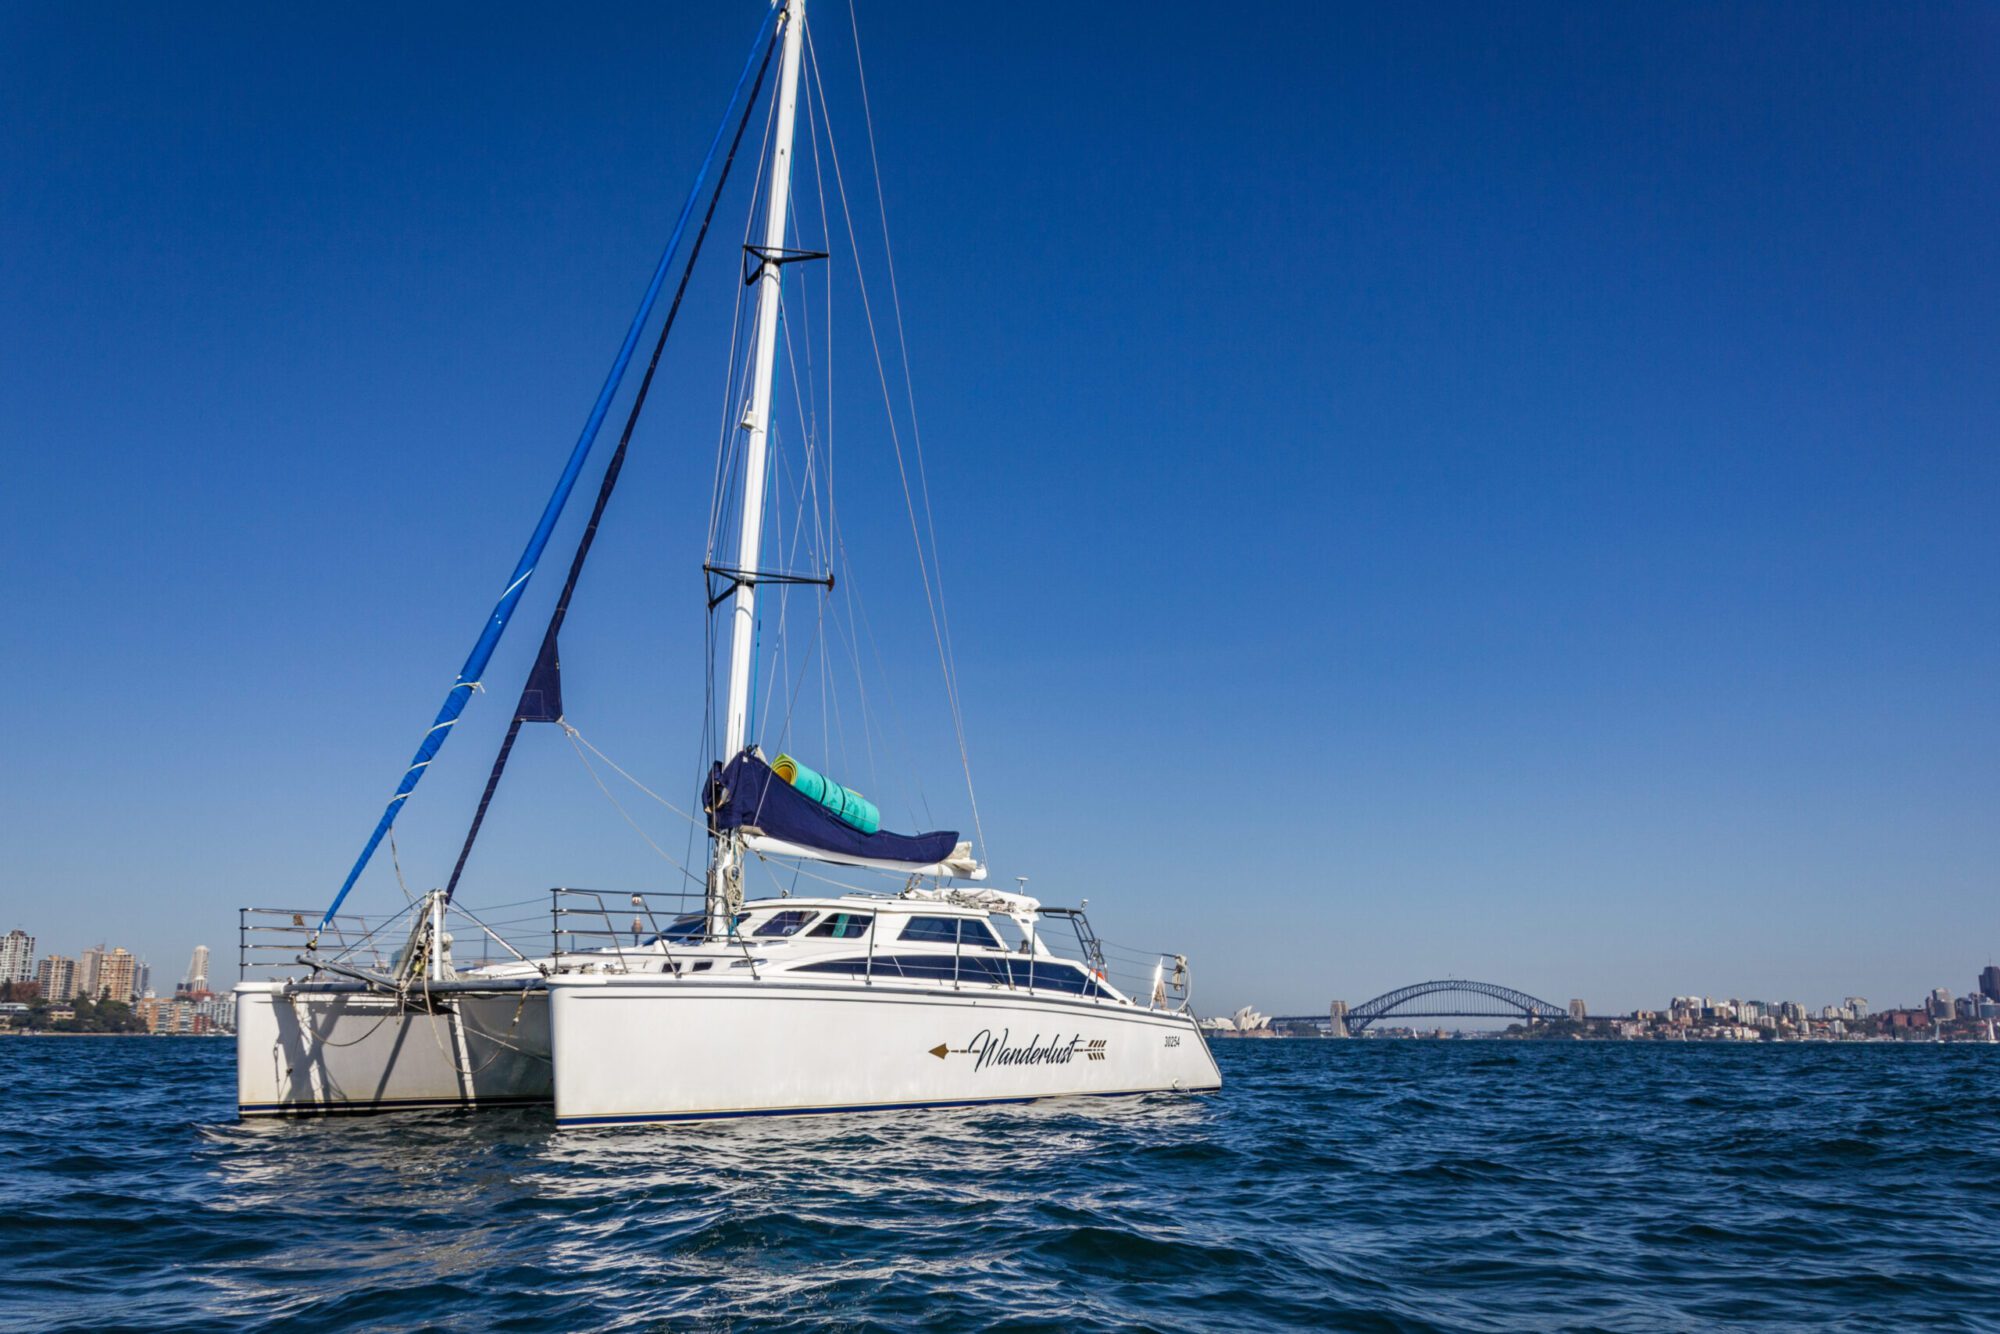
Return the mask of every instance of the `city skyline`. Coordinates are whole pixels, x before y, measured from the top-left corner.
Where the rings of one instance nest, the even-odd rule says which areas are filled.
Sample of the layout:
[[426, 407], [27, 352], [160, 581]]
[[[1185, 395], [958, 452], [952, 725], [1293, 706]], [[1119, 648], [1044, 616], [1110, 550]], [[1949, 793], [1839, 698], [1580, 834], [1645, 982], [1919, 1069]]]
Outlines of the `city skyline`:
[[[0, 984], [28, 982], [37, 984], [45, 997], [65, 1002], [73, 996], [107, 996], [113, 1000], [135, 1001], [157, 993], [153, 985], [151, 966], [145, 954], [101, 940], [70, 955], [46, 947], [46, 938], [16, 925], [0, 938]], [[210, 948], [204, 943], [191, 950], [188, 969], [169, 995], [217, 992], [208, 974]]]
[[165, 995], [158, 994], [151, 983], [151, 969], [145, 959], [123, 946], [91, 945], [74, 956], [38, 949], [42, 939], [17, 926], [0, 939], [0, 1032], [95, 1033], [166, 1035], [226, 1035], [234, 1033], [235, 999], [227, 988], [215, 992], [207, 975], [209, 950], [206, 945], [194, 947], [184, 979]]

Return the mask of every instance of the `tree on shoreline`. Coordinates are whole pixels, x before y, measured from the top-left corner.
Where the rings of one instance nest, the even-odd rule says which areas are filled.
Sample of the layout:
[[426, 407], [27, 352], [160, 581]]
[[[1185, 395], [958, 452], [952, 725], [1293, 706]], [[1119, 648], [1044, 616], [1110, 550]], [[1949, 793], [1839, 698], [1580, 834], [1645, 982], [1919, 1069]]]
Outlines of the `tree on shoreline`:
[[146, 1033], [147, 1025], [129, 1003], [104, 999], [96, 1001], [81, 997], [75, 1001], [73, 1018], [51, 1018], [52, 1007], [38, 995], [29, 1002], [30, 1008], [22, 1026], [30, 1030], [60, 1033], [97, 1034]]

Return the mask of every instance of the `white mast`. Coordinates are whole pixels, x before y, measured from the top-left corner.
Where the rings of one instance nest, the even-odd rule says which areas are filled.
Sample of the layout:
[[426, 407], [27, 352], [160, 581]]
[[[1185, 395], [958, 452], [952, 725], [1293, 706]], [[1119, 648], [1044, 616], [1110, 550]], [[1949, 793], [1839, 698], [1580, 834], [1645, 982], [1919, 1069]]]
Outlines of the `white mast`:
[[[731, 644], [722, 760], [726, 762], [740, 752], [747, 742], [756, 624], [755, 573], [759, 568], [767, 460], [767, 448], [781, 291], [781, 262], [785, 244], [805, 0], [783, 0], [783, 51], [765, 233], [757, 278], [757, 322], [752, 393], [744, 424], [748, 432], [735, 592], [731, 609]], [[727, 929], [722, 919], [740, 900], [740, 838], [732, 833], [717, 839], [706, 896], [710, 930]]]

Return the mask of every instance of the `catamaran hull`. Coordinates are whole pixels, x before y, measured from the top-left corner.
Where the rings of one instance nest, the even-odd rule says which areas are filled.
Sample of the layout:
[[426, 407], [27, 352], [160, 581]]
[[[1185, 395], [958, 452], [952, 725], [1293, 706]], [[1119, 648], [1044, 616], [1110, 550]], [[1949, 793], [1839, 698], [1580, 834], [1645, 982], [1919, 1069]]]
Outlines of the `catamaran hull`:
[[892, 986], [830, 987], [776, 981], [699, 983], [585, 975], [550, 979], [550, 1010], [557, 1123], [573, 1127], [1031, 1101], [1053, 1097], [1213, 1091], [1221, 1086], [1219, 1072], [1196, 1024], [1185, 1015], [1005, 993], [942, 992]]
[[404, 1110], [546, 1104], [552, 1096], [547, 995], [539, 990], [458, 994], [435, 1002], [429, 1010], [405, 1008], [393, 998], [365, 991], [344, 993], [278, 983], [245, 983], [237, 989], [238, 1109], [242, 1117], [371, 1113]]

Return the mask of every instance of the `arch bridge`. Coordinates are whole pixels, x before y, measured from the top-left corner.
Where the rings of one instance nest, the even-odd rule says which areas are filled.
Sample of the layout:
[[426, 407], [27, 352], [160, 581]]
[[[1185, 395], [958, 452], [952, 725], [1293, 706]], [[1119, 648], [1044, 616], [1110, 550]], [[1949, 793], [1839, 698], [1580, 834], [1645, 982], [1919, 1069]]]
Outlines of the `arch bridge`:
[[[1507, 986], [1464, 979], [1438, 979], [1404, 986], [1347, 1009], [1341, 1017], [1349, 1034], [1358, 1034], [1379, 1021], [1393, 1019], [1484, 1018], [1525, 1019], [1531, 1022], [1569, 1018], [1568, 1009]], [[1327, 1019], [1316, 1016], [1305, 1022], [1326, 1023]]]

